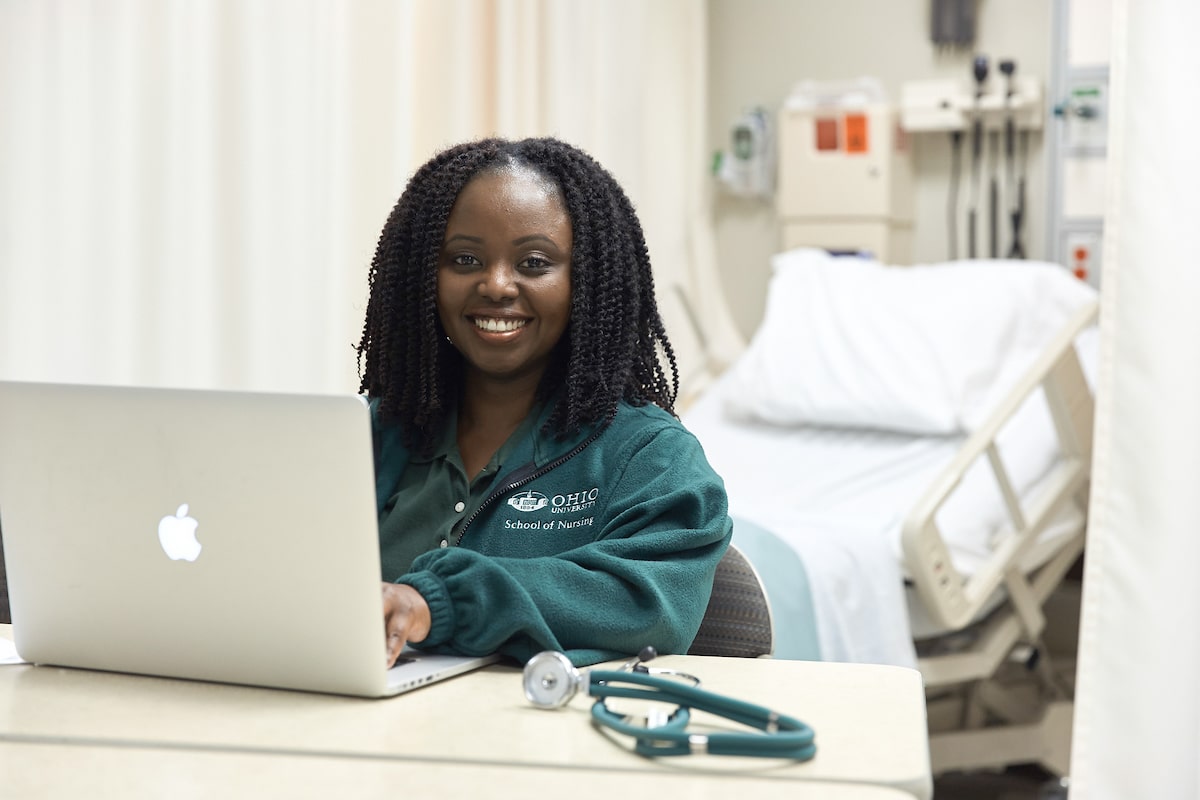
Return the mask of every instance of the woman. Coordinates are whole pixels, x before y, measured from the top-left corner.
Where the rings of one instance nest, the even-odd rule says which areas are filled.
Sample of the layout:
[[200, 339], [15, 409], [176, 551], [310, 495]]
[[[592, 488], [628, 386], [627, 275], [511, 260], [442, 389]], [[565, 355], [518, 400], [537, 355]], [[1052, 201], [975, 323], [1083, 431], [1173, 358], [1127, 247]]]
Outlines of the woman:
[[686, 652], [702, 619], [715, 569], [732, 535], [723, 483], [710, 468], [698, 443], [672, 415], [678, 382], [675, 359], [655, 304], [651, 269], [639, 221], [618, 183], [588, 155], [555, 139], [485, 140], [449, 148], [417, 170], [384, 226], [372, 264], [369, 303], [358, 353], [362, 383], [373, 409], [388, 664], [407, 641], [426, 649], [472, 654], [499, 652], [524, 660], [544, 649], [562, 650], [577, 664], [592, 663], [652, 645], [660, 652]]

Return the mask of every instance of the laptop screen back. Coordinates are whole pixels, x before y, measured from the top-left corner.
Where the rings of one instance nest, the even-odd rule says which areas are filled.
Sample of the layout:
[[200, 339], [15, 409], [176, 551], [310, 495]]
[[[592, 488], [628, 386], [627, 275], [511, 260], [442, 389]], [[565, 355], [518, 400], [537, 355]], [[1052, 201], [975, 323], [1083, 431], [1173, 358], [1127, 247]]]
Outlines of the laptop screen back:
[[374, 477], [369, 412], [362, 398], [0, 382], [0, 521], [4, 532], [15, 639], [20, 654], [32, 662], [371, 696], [386, 694]]

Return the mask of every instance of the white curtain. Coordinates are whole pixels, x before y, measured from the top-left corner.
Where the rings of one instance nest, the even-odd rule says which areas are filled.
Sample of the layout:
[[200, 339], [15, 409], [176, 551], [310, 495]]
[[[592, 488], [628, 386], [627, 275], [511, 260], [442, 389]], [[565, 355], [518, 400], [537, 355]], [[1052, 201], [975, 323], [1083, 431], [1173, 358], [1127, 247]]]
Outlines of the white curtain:
[[[717, 355], [736, 352], [736, 334], [719, 295], [711, 256], [704, 130], [706, 16], [704, 0], [245, 0], [5, 0], [0, 3], [0, 378], [300, 391], [352, 391], [357, 388], [354, 353], [365, 303], [366, 272], [381, 225], [412, 170], [443, 146], [482, 135], [557, 135], [589, 150], [620, 179], [642, 214], [660, 288], [683, 284], [709, 324]], [[677, 315], [667, 321], [673, 332], [685, 322]]]
[[1200, 52], [1193, 41], [1200, 28], [1200, 5], [1191, 0], [1114, 0], [1109, 189], [1102, 294], [1102, 354], [1073, 745], [1071, 798], [1200, 798], [1200, 417], [1200, 270], [1191, 236], [1200, 218], [1200, 156], [1196, 142], [1200, 113], [1193, 84], [1200, 71]]

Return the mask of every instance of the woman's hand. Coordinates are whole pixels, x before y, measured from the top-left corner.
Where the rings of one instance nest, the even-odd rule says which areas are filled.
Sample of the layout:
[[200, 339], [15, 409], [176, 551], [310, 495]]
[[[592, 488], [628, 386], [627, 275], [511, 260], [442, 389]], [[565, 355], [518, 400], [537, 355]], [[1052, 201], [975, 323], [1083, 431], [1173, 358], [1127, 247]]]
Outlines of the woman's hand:
[[429, 634], [431, 626], [430, 610], [424, 598], [412, 586], [383, 582], [382, 587], [386, 647], [386, 665], [390, 668], [395, 662], [406, 642], [412, 641], [417, 642], [423, 641]]

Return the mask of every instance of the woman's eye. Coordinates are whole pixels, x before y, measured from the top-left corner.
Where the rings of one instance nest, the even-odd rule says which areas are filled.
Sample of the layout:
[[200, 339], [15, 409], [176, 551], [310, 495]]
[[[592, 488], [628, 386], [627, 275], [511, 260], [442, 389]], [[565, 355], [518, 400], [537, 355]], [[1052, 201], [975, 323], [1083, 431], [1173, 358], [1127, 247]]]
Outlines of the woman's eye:
[[454, 256], [451, 260], [452, 263], [458, 266], [474, 266], [480, 263], [473, 255], [467, 254], [461, 254]]
[[521, 267], [530, 271], [543, 271], [549, 267], [551, 262], [541, 257], [535, 256], [530, 256], [521, 262]]

